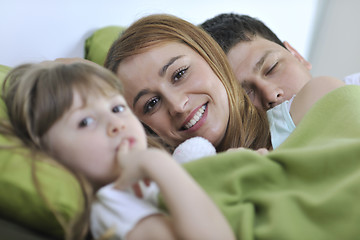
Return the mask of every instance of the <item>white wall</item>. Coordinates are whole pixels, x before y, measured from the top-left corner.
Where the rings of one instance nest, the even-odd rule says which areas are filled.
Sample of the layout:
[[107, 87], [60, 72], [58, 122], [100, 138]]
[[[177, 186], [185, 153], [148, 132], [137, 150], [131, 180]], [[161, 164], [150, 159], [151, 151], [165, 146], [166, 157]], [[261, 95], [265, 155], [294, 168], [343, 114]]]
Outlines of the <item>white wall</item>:
[[313, 36], [313, 43], [311, 49], [311, 54], [309, 54], [309, 59], [313, 66], [312, 73], [314, 76], [323, 75], [330, 75], [341, 79], [350, 74], [360, 72], [360, 1], [356, 0], [320, 0], [321, 11], [318, 13], [319, 18], [317, 22]]
[[83, 57], [84, 52], [83, 48], [85, 40], [95, 29], [109, 25], [121, 25], [126, 26], [142, 16], [154, 13], [169, 13], [183, 18], [193, 23], [198, 24], [215, 15], [226, 12], [244, 13], [258, 18], [266, 23], [283, 40], [288, 40], [303, 56], [307, 57], [310, 45], [313, 21], [315, 19], [317, 0], [219, 0], [182, 0], [178, 1], [156, 0], [49, 0], [1, 0], [1, 18], [0, 25], [1, 29], [0, 46], [0, 64], [14, 66], [24, 62], [49, 60], [61, 57]]

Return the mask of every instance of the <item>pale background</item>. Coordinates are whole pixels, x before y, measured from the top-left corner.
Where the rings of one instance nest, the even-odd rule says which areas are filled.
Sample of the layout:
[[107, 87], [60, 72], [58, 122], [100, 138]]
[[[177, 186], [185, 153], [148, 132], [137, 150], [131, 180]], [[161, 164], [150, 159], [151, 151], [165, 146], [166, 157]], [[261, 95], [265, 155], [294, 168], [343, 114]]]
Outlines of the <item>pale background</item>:
[[347, 75], [356, 72], [360, 72], [360, 27], [360, 1], [354, 0], [197, 0], [183, 0], [177, 1], [155, 0], [23, 0], [1, 0], [1, 11], [0, 64], [12, 67], [22, 63], [35, 61], [50, 60], [61, 57], [84, 57], [84, 41], [97, 29], [105, 26], [114, 25], [127, 26], [140, 17], [154, 13], [169, 13], [183, 18], [195, 24], [201, 23], [207, 19], [224, 12], [232, 12], [249, 15], [258, 18], [264, 22], [277, 34], [280, 39], [289, 41], [304, 57], [312, 62], [314, 75], [330, 75], [342, 78]]
[[350, 74], [360, 72], [360, 1], [356, 0], [320, 0], [317, 15], [318, 19], [314, 22], [312, 39], [307, 57], [313, 65], [313, 69], [312, 72], [314, 76], [323, 75], [329, 75], [341, 78]]

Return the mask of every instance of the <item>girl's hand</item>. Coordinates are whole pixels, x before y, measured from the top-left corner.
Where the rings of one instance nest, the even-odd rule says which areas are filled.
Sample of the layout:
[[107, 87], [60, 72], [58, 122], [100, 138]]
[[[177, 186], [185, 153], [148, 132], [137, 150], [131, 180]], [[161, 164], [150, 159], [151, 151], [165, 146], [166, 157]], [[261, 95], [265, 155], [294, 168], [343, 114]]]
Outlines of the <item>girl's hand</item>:
[[119, 164], [120, 170], [120, 174], [119, 178], [115, 182], [114, 187], [120, 190], [126, 189], [130, 187], [133, 187], [135, 193], [141, 197], [142, 195], [137, 181], [145, 179], [145, 182], [150, 182], [146, 174], [142, 167], [142, 163], [147, 159], [146, 154], [147, 150], [136, 150], [130, 151], [129, 146], [129, 141], [124, 141], [120, 146], [117, 155], [117, 160]]
[[118, 179], [114, 182], [114, 187], [120, 190], [124, 190], [131, 187], [137, 197], [142, 198], [143, 196], [139, 183], [139, 181], [143, 181], [145, 184], [145, 186], [150, 186], [151, 179], [150, 172], [152, 172], [151, 169], [159, 168], [159, 164], [154, 164], [152, 163], [154, 159], [165, 161], [169, 160], [173, 161], [170, 155], [164, 151], [158, 149], [152, 148], [142, 149], [144, 150], [132, 149], [130, 152], [129, 146], [129, 142], [124, 141], [121, 145], [118, 151], [117, 158], [119, 164], [120, 170], [120, 175]]

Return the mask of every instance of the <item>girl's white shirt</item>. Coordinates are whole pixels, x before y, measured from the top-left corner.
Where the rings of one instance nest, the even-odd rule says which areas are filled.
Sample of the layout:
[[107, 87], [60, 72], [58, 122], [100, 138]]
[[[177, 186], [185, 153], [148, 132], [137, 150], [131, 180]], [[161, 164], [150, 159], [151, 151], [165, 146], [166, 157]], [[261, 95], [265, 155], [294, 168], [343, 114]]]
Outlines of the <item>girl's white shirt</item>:
[[[90, 220], [90, 226], [94, 239], [100, 238], [106, 231], [113, 231], [114, 235], [109, 239], [125, 239], [128, 232], [132, 230], [137, 223], [142, 219], [153, 214], [165, 214], [158, 209], [158, 200], [159, 188], [153, 181], [148, 187], [142, 182], [140, 182], [140, 187], [144, 198], [137, 198], [131, 188], [126, 191], [121, 191], [114, 188], [112, 183], [103, 187], [96, 193], [96, 197], [92, 205]], [[173, 158], [181, 164], [203, 157], [216, 154], [216, 151], [212, 144], [206, 139], [199, 137], [195, 137], [185, 141], [176, 148], [173, 154]]]

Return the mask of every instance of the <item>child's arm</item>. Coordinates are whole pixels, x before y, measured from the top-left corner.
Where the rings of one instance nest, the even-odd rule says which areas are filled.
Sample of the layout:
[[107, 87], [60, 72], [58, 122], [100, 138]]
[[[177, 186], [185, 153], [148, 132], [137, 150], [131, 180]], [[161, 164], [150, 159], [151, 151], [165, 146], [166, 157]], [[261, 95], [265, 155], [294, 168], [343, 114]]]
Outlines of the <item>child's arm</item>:
[[119, 150], [119, 161], [123, 170], [120, 178], [116, 184], [119, 188], [123, 189], [131, 186], [140, 179], [149, 178], [157, 183], [162, 193], [170, 213], [169, 217], [158, 215], [152, 215], [140, 221], [135, 227], [127, 236], [128, 239], [215, 239], [235, 239], [234, 235], [228, 223], [220, 211], [207, 195], [177, 162], [172, 159], [170, 155], [163, 151], [156, 149], [148, 149], [141, 151], [135, 151], [128, 153]]
[[297, 125], [299, 124], [303, 117], [312, 106], [316, 102], [321, 98], [331, 91], [344, 85], [344, 83], [336, 78], [328, 77], [318, 77], [309, 81], [301, 90], [296, 96], [293, 101], [291, 106], [290, 113], [294, 123]]

